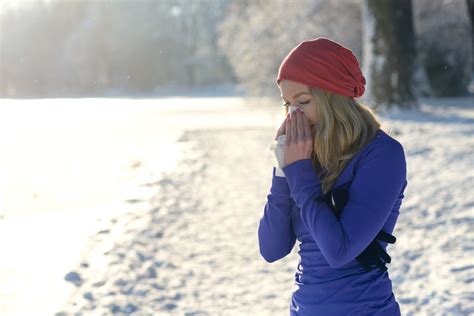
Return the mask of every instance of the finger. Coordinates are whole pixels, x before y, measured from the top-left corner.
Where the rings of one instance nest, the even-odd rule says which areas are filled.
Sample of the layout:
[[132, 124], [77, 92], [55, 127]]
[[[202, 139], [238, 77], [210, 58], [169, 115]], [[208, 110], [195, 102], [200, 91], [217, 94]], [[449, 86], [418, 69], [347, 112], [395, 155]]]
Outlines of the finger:
[[376, 251], [377, 257], [379, 257], [383, 259], [386, 263], [391, 263], [391, 258], [384, 250], [381, 246], [377, 244]]
[[304, 134], [305, 139], [309, 139], [311, 136], [311, 131], [309, 125], [308, 119], [304, 116], [303, 118], [303, 122]]
[[296, 126], [297, 120], [296, 122], [297, 118], [298, 115], [294, 112], [293, 112], [291, 117], [290, 118], [290, 128], [292, 136], [291, 142], [297, 142], [298, 138], [297, 129], [297, 124]]
[[395, 236], [392, 235], [385, 232], [381, 230], [376, 237], [376, 239], [392, 244], [396, 242], [396, 240]]
[[387, 267], [382, 263], [380, 259], [376, 259], [375, 261], [375, 265], [382, 271], [386, 271], [387, 269]]
[[302, 111], [298, 109], [297, 112], [297, 129], [298, 139], [302, 141], [304, 141], [304, 129], [303, 120], [304, 120], [303, 116]]
[[291, 119], [288, 117], [285, 124], [285, 134], [287, 135], [286, 138], [285, 144], [288, 145], [290, 143], [292, 135], [291, 134], [291, 130], [290, 132], [291, 126], [290, 128]]
[[381, 258], [382, 256], [382, 258], [385, 262], [386, 263], [391, 263], [391, 259], [390, 255], [388, 255], [382, 248]]

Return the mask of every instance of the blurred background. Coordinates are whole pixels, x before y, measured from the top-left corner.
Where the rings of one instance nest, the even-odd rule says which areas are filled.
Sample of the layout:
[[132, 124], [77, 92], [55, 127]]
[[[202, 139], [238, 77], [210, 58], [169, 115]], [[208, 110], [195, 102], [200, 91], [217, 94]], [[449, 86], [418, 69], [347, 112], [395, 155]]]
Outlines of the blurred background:
[[[365, 16], [359, 0], [319, 1], [233, 1], [229, 0], [101, 1], [15, 1], [3, 0], [1, 12], [1, 76], [0, 96], [7, 98], [70, 97], [150, 94], [177, 88], [204, 88], [223, 84], [242, 85], [246, 91], [259, 95], [273, 96], [277, 88], [273, 81], [281, 61], [291, 48], [307, 39], [324, 36], [340, 42], [353, 51], [362, 63], [375, 59], [363, 60], [364, 28], [370, 28], [372, 15], [377, 26], [377, 38], [384, 36], [386, 48], [371, 53], [394, 57], [384, 63], [395, 65], [408, 56], [412, 66], [409, 70], [418, 81], [398, 84], [410, 84], [424, 96], [461, 96], [467, 94], [472, 76], [472, 9], [468, 10], [469, 0], [416, 0], [397, 3], [369, 1], [370, 10]], [[402, 48], [391, 52], [386, 50], [397, 47]], [[394, 33], [390, 25], [399, 29]], [[403, 13], [397, 20], [396, 12]]]
[[358, 58], [368, 83], [362, 101], [377, 111], [387, 130], [405, 146], [409, 171], [409, 182], [395, 234], [398, 240], [391, 253], [393, 259], [389, 270], [403, 314], [440, 314], [467, 315], [474, 312], [472, 285], [473, 225], [473, 169], [474, 93], [473, 32], [474, 7], [472, 0], [280, 0], [264, 1], [234, 0], [15, 0], [0, 0], [0, 202], [0, 315], [68, 315], [78, 314], [197, 315], [286, 315], [298, 256], [296, 246], [290, 256], [269, 265], [258, 252], [257, 228], [270, 183], [273, 164], [267, 148], [283, 118], [279, 89], [275, 82], [279, 65], [290, 50], [304, 40], [326, 36], [351, 49]]

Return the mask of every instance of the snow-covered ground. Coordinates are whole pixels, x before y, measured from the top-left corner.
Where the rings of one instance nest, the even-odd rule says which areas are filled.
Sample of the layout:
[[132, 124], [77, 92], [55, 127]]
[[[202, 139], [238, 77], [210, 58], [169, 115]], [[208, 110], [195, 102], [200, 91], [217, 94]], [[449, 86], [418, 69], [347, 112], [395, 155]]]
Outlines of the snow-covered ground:
[[[0, 315], [27, 315], [107, 315], [111, 314], [164, 315], [287, 315], [297, 261], [297, 244], [290, 255], [272, 264], [265, 262], [258, 252], [257, 229], [271, 181], [272, 162], [267, 150], [281, 119], [277, 105], [269, 106], [268, 101], [224, 97], [220, 98], [122, 99], [92, 99], [6, 102], [1, 104], [1, 173], [7, 175], [1, 180], [0, 229], [0, 249], [4, 255], [0, 264]], [[474, 197], [472, 190], [474, 182], [474, 98], [424, 100], [420, 111], [392, 111], [379, 113], [384, 128], [404, 145], [408, 166], [408, 183], [395, 232], [397, 243], [387, 248], [393, 260], [388, 266], [395, 294], [404, 315], [466, 315], [474, 313], [474, 241], [473, 237]], [[25, 126], [17, 126], [20, 118]], [[69, 182], [61, 177], [74, 178]]]
[[154, 99], [141, 98], [12, 100], [0, 99], [0, 226], [0, 315], [53, 315], [76, 287], [64, 280], [64, 276], [88, 256], [87, 244], [93, 242], [95, 233], [106, 231], [114, 217], [148, 207], [148, 201], [156, 192], [156, 188], [139, 185], [145, 182], [159, 180], [162, 172], [175, 169], [182, 145], [175, 140], [187, 129], [232, 127], [237, 126], [259, 126], [271, 121], [271, 117], [259, 115], [257, 108], [249, 109], [248, 114], [234, 116], [244, 101], [238, 97], [207, 97], [203, 93], [200, 98], [178, 97]]

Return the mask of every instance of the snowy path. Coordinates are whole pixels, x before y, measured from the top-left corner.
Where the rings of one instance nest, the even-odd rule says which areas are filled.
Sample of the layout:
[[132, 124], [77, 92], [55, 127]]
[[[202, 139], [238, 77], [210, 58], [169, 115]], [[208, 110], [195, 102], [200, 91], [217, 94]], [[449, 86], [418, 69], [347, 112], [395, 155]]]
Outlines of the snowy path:
[[152, 187], [139, 187], [142, 182], [160, 180], [162, 172], [175, 169], [180, 150], [176, 141], [186, 129], [271, 125], [272, 117], [254, 107], [243, 107], [250, 100], [239, 97], [175, 97], [171, 98], [120, 98], [0, 100], [0, 252], [4, 255], [0, 261], [0, 314], [11, 316], [37, 315], [53, 315], [75, 288], [63, 279], [67, 273], [85, 260], [93, 267], [104, 264], [102, 255], [92, 259], [88, 244], [95, 243], [94, 235], [106, 236], [104, 244], [95, 245], [94, 249], [108, 248], [117, 240], [125, 238], [121, 235], [106, 234], [112, 218], [141, 209], [157, 191]]

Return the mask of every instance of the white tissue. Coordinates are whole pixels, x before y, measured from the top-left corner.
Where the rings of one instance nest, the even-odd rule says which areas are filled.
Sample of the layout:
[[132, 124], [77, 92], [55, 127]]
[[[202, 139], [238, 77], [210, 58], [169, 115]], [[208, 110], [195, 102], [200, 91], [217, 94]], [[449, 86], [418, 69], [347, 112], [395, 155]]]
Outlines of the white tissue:
[[275, 175], [279, 176], [284, 177], [283, 169], [285, 165], [284, 164], [284, 147], [286, 139], [286, 135], [279, 135], [278, 138], [271, 143], [270, 149], [272, 152], [272, 158], [275, 169], [276, 167]]
[[[277, 137], [277, 141], [276, 139], [272, 144], [270, 148], [272, 151], [274, 155], [274, 163], [275, 169], [276, 167], [275, 174], [276, 176], [285, 177], [283, 170], [285, 166], [284, 159], [284, 147], [286, 140], [286, 135], [284, 134]], [[290, 106], [289, 109], [289, 113], [295, 112], [298, 107], [294, 106]]]

